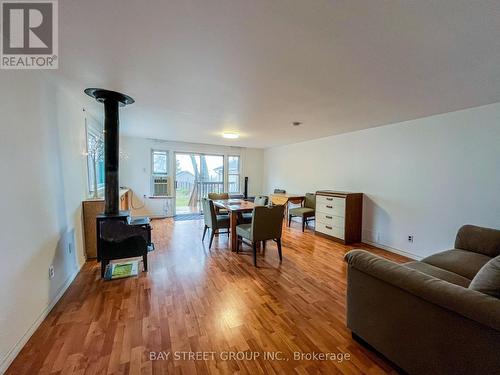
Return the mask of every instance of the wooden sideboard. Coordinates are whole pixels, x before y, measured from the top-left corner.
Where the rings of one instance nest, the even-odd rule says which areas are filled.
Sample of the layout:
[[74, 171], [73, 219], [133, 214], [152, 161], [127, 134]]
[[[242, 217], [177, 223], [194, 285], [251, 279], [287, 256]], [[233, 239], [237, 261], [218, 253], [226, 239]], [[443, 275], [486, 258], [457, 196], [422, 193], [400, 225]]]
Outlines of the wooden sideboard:
[[[104, 198], [98, 199], [89, 199], [82, 202], [83, 210], [84, 236], [85, 250], [87, 259], [96, 258], [97, 256], [96, 231], [96, 216], [99, 214], [104, 212]], [[131, 194], [131, 189], [120, 189], [120, 210], [126, 211], [130, 210]]]
[[345, 244], [361, 242], [362, 215], [363, 193], [356, 193], [333, 191], [327, 191], [317, 191], [316, 194], [315, 232], [328, 237], [334, 240]]

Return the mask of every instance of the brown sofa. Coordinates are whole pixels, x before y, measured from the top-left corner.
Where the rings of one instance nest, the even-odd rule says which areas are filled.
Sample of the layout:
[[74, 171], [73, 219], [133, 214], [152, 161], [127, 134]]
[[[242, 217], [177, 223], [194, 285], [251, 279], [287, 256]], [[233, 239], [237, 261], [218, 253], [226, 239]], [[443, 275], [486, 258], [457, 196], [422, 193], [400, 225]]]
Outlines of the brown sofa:
[[383, 355], [401, 369], [411, 374], [487, 374], [500, 373], [500, 299], [468, 288], [471, 281], [478, 272], [489, 260], [500, 255], [500, 230], [467, 225], [460, 228], [456, 237], [455, 248], [428, 257], [419, 262], [415, 261], [404, 264], [398, 264], [362, 250], [354, 250], [345, 255], [348, 267], [347, 308], [347, 324], [355, 338], [368, 345]]

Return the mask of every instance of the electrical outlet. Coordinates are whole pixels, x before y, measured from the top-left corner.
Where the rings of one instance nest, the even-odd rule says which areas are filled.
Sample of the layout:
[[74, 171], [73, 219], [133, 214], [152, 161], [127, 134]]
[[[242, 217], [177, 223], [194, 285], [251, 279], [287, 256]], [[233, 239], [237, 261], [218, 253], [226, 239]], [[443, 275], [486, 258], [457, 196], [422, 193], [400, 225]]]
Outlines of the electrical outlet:
[[414, 236], [413, 235], [409, 235], [408, 238], [408, 242], [413, 243], [414, 239]]
[[55, 275], [55, 270], [53, 265], [52, 265], [50, 266], [49, 267], [49, 279], [53, 279]]

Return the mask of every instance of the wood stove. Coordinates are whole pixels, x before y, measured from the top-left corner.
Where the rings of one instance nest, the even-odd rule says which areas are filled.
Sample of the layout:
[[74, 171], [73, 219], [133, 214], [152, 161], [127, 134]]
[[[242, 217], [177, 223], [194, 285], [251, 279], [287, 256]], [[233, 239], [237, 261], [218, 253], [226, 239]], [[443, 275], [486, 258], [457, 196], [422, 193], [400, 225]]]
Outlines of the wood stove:
[[96, 88], [89, 88], [84, 90], [86, 94], [94, 98], [99, 102], [104, 104], [104, 138], [105, 148], [104, 152], [105, 178], [105, 209], [104, 213], [97, 215], [96, 222], [97, 244], [97, 260], [101, 262], [101, 277], [103, 277], [109, 260], [143, 256], [144, 271], [147, 271], [147, 252], [155, 248], [151, 240], [151, 228], [149, 218], [132, 219], [129, 211], [119, 211], [119, 108], [134, 103], [134, 99], [122, 93]]

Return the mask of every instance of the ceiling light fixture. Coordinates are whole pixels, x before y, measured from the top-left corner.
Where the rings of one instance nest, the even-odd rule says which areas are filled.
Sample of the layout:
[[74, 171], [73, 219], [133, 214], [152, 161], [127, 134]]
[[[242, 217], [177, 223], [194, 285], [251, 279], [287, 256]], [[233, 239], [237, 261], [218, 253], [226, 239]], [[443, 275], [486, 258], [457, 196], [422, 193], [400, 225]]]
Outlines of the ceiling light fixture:
[[230, 139], [235, 139], [239, 138], [239, 134], [238, 133], [230, 132], [225, 132], [222, 134], [223, 138]]

